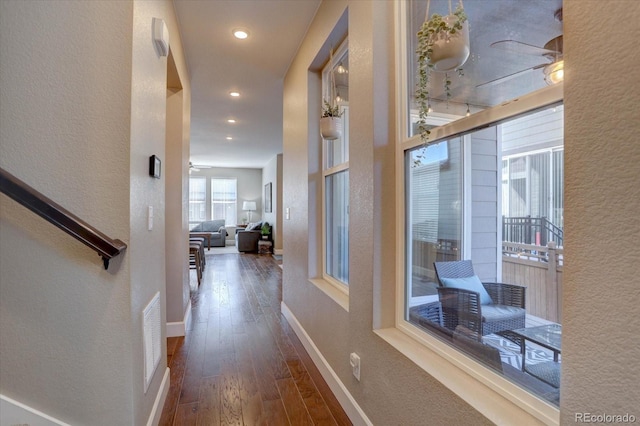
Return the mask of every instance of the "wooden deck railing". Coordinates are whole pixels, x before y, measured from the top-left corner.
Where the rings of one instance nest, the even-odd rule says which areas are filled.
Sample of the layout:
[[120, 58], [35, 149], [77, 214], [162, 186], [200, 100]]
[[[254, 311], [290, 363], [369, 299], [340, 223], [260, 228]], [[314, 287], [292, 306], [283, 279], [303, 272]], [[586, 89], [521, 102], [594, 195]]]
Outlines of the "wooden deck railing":
[[127, 247], [125, 243], [120, 240], [110, 238], [47, 197], [6, 171], [0, 167], [0, 191], [69, 234], [97, 252], [102, 258], [105, 269], [108, 269], [110, 260], [124, 251]]
[[514, 283], [526, 286], [526, 312], [553, 322], [561, 323], [561, 304], [563, 265], [563, 249], [557, 249], [555, 243], [551, 242], [545, 247], [532, 245], [503, 242], [502, 271], [502, 281], [508, 283]]

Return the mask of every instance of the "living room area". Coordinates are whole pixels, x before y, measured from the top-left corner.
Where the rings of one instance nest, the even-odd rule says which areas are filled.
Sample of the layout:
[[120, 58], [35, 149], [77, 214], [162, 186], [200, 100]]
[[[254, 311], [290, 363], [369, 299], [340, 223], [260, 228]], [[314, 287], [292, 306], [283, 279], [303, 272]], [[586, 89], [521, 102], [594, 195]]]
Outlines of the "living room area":
[[280, 258], [282, 257], [282, 203], [281, 199], [282, 177], [282, 154], [277, 154], [262, 168], [246, 168], [214, 167], [203, 164], [191, 164], [189, 175], [189, 227], [190, 235], [204, 237], [208, 253], [223, 253], [268, 252]]

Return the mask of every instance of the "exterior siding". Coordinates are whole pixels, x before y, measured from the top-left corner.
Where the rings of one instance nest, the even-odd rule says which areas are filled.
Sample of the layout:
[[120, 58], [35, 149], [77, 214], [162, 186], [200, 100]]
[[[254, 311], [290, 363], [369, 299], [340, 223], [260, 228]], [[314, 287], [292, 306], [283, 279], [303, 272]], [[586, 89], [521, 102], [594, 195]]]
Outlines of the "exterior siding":
[[491, 127], [471, 135], [471, 214], [472, 218], [471, 251], [471, 256], [476, 274], [484, 281], [496, 281], [498, 277], [498, 247], [498, 229], [497, 225], [499, 208], [498, 203], [498, 190], [499, 180], [497, 127]]

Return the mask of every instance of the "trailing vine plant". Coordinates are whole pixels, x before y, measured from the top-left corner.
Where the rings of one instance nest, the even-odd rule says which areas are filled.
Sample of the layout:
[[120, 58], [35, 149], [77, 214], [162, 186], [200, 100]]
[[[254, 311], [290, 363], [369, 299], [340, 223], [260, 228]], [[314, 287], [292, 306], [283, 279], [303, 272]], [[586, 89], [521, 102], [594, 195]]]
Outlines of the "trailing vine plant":
[[336, 101], [336, 87], [333, 62], [333, 49], [330, 49], [329, 72], [329, 96], [330, 100], [323, 99], [322, 113], [321, 118], [329, 117], [340, 118], [345, 111], [340, 111], [339, 106]]
[[[468, 19], [461, 2], [453, 13], [456, 19], [449, 25], [444, 19], [442, 15], [434, 14], [429, 18], [425, 20], [417, 34], [418, 42], [418, 46], [416, 50], [418, 57], [418, 82], [415, 95], [419, 113], [418, 128], [422, 141], [426, 144], [430, 133], [426, 121], [429, 110], [429, 87], [430, 75], [433, 68], [431, 61], [431, 57], [435, 43], [440, 40], [449, 40], [450, 37], [456, 34], [463, 29], [463, 25]], [[447, 72], [445, 73], [444, 80], [444, 92], [448, 102], [451, 96], [451, 81]], [[463, 75], [461, 67], [457, 69], [458, 76]], [[427, 5], [427, 15], [429, 7]]]

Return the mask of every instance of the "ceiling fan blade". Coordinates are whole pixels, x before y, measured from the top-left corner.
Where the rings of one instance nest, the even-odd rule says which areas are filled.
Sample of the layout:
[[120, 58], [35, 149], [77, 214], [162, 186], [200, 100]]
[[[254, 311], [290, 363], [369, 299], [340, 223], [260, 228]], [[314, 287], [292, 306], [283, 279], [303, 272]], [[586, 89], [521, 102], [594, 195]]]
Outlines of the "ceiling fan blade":
[[493, 86], [502, 83], [530, 72], [534, 70], [542, 68], [549, 64], [545, 63], [544, 64], [540, 64], [533, 67], [522, 70], [490, 81], [477, 85], [476, 88], [483, 88]]
[[508, 51], [518, 53], [524, 54], [541, 56], [548, 55], [557, 55], [561, 54], [559, 51], [547, 49], [540, 47], [517, 41], [513, 40], [502, 40], [491, 44], [490, 47], [497, 48]]

